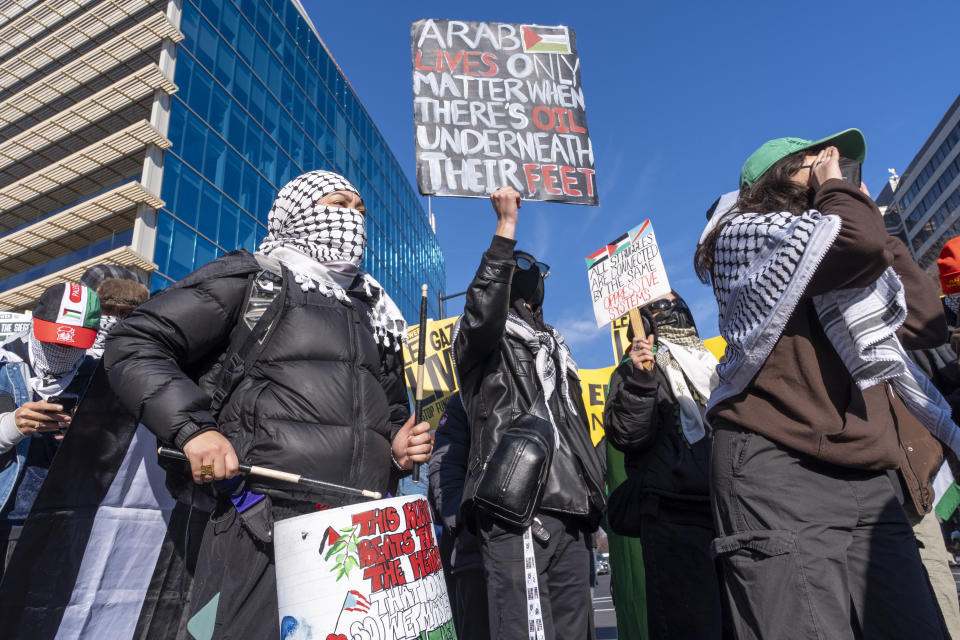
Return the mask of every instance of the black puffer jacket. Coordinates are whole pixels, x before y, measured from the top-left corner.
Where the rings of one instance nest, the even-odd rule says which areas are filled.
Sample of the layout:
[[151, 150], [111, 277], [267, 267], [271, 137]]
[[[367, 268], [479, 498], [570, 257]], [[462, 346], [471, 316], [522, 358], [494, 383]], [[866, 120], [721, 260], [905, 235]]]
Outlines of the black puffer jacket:
[[[225, 402], [217, 422], [209, 411], [213, 380], [243, 308], [250, 275], [262, 270], [255, 258], [244, 250], [217, 259], [140, 306], [111, 333], [104, 357], [109, 379], [121, 402], [163, 441], [182, 447], [193, 435], [216, 428], [231, 441], [241, 461], [371, 490], [387, 491], [392, 476], [390, 441], [409, 414], [400, 353], [377, 345], [369, 325], [368, 309], [359, 292], [350, 291], [353, 308], [314, 291], [304, 293], [285, 269], [288, 283], [285, 303], [272, 334], [252, 369]], [[288, 489], [290, 485], [254, 484], [250, 488], [284, 498], [313, 500], [318, 496]], [[327, 504], [343, 504], [334, 495]]]
[[[471, 437], [470, 460], [464, 492], [464, 503], [472, 500], [483, 463], [495, 449], [504, 430], [522, 413], [534, 413], [547, 420], [546, 412], [535, 407], [542, 395], [534, 364], [534, 355], [523, 342], [506, 335], [505, 328], [509, 305], [512, 275], [516, 265], [512, 253], [514, 242], [495, 235], [490, 249], [485, 253], [475, 277], [468, 290], [464, 311], [454, 343], [457, 372], [463, 401], [469, 420]], [[556, 419], [561, 441], [560, 450], [554, 453], [541, 506], [542, 510], [584, 516], [595, 527], [604, 511], [604, 462], [593, 446], [581, 394], [580, 380], [568, 374], [569, 390], [577, 408], [577, 415], [569, 415], [560, 397], [559, 386], [551, 399], [551, 411]]]
[[709, 435], [690, 446], [684, 438], [680, 428], [678, 416], [679, 410], [665, 375], [657, 365], [650, 372], [638, 371], [627, 357], [612, 374], [604, 415], [605, 434], [612, 445], [625, 454], [625, 468], [628, 474], [628, 482], [636, 482], [640, 493], [653, 493], [672, 499], [703, 502], [705, 507], [709, 497], [710, 452], [711, 442]]

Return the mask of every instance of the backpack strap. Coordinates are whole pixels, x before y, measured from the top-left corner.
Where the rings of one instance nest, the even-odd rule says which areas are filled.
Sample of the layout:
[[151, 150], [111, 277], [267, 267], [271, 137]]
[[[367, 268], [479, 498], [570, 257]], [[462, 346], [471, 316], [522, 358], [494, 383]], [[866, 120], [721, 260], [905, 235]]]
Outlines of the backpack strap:
[[210, 412], [217, 418], [224, 404], [241, 380], [248, 375], [272, 336], [285, 303], [289, 278], [279, 261], [255, 253], [260, 270], [251, 274], [240, 320], [235, 328], [228, 348], [225, 354], [216, 385], [211, 395]]

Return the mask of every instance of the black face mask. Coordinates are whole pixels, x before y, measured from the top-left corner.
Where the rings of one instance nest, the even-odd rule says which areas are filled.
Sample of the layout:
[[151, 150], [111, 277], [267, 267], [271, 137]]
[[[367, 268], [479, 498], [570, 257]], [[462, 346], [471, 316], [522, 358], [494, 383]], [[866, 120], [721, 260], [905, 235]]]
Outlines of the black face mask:
[[517, 269], [514, 273], [511, 286], [511, 303], [521, 299], [530, 305], [533, 310], [538, 309], [542, 304], [544, 297], [544, 285], [543, 278], [538, 269], [533, 268], [525, 270]]
[[[658, 326], [666, 326], [678, 329], [696, 328], [691, 312], [685, 303], [681, 298], [676, 298], [673, 302], [673, 304], [662, 309], [657, 309], [658, 303], [654, 303], [650, 306], [650, 310], [654, 317], [655, 321]], [[662, 304], [668, 301], [658, 301]]]

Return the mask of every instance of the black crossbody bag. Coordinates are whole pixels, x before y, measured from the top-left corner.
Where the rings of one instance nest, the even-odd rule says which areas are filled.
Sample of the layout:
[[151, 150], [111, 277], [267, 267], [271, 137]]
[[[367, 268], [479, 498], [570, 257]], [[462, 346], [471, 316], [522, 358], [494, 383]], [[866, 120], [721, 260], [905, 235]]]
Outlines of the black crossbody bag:
[[476, 487], [474, 498], [476, 506], [507, 524], [525, 528], [532, 523], [543, 496], [554, 451], [554, 430], [549, 421], [531, 414], [522, 414], [504, 432], [497, 446], [484, 463]]

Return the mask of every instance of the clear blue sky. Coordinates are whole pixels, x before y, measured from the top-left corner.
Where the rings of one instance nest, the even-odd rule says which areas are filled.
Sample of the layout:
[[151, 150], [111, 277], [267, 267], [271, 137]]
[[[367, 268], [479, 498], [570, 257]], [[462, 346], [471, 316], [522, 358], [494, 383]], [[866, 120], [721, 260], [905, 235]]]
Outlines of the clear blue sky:
[[[589, 127], [595, 151], [600, 207], [527, 202], [520, 211], [519, 244], [552, 266], [548, 281], [544, 318], [565, 333], [581, 368], [601, 367], [614, 363], [608, 328], [595, 328], [583, 258], [649, 216], [653, 222], [672, 285], [689, 301], [704, 337], [718, 334], [712, 289], [696, 280], [691, 261], [708, 207], [718, 195], [735, 187], [745, 157], [767, 139], [784, 136], [819, 138], [852, 126], [864, 131], [868, 148], [863, 178], [875, 196], [886, 182], [888, 166], [902, 172], [960, 91], [956, 61], [960, 58], [960, 3], [956, 2], [661, 2], [483, 2], [474, 7], [467, 3], [354, 0], [350, 2], [303, 1], [317, 28], [408, 175], [415, 180], [410, 23], [421, 18], [432, 18], [568, 25], [577, 33]], [[461, 291], [468, 285], [496, 224], [488, 201], [457, 198], [433, 198], [438, 234], [446, 258], [448, 291]], [[451, 314], [463, 308], [461, 298], [447, 302]]]

